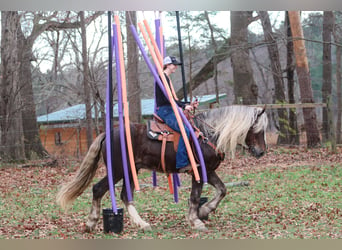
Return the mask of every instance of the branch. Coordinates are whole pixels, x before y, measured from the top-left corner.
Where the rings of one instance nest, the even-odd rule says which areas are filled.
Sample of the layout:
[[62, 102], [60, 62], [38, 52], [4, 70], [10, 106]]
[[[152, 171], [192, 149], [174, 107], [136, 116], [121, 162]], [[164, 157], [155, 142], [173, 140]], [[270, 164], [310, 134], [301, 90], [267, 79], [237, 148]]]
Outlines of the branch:
[[[33, 44], [36, 38], [44, 32], [47, 31], [54, 31], [66, 29], [75, 29], [80, 27], [80, 23], [77, 17], [76, 21], [69, 21], [70, 17], [70, 12], [67, 12], [67, 17], [63, 19], [63, 21], [55, 21], [56, 18], [58, 20], [57, 15], [58, 12], [54, 12], [54, 13], [46, 17], [39, 13], [35, 15], [34, 20], [33, 29], [30, 36], [29, 36], [27, 40], [28, 40]], [[86, 18], [86, 24], [90, 23], [98, 17], [104, 13], [102, 12], [96, 12], [93, 14]], [[45, 24], [40, 22], [45, 21]]]
[[[214, 65], [216, 62], [216, 65], [227, 58], [231, 55], [231, 50], [229, 46], [230, 40], [231, 39], [227, 39], [223, 45], [217, 50], [217, 54], [216, 54], [212, 57], [210, 59], [200, 70], [192, 79], [192, 89], [194, 89], [200, 85], [200, 84], [214, 76]], [[177, 95], [181, 100], [184, 96], [182, 89], [181, 89], [177, 91]], [[189, 89], [189, 82], [186, 83], [186, 88]]]

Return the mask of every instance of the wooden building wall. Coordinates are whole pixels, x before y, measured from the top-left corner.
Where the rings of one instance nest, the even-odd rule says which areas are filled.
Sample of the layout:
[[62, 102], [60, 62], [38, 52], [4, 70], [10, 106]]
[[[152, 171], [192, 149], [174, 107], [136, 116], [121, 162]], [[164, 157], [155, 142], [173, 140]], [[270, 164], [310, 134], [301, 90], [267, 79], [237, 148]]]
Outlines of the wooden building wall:
[[[50, 125], [44, 126], [40, 126], [40, 135], [41, 141], [46, 150], [52, 155], [61, 156], [77, 157], [84, 156], [87, 152], [88, 148], [87, 147], [86, 131], [85, 127], [69, 126], [62, 126], [57, 124], [52, 126]], [[95, 131], [93, 133], [93, 138], [97, 137]]]

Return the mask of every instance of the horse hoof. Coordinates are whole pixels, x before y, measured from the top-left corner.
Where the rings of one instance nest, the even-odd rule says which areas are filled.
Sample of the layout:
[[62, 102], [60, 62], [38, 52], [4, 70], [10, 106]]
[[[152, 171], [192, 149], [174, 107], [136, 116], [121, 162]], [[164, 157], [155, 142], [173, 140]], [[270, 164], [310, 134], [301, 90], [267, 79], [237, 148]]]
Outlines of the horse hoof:
[[84, 231], [86, 232], [84, 233], [90, 233], [92, 230], [92, 228], [88, 226], [86, 226]]
[[85, 226], [85, 230], [83, 230], [87, 233], [90, 233], [91, 232], [95, 229], [96, 223], [92, 223], [88, 221]]
[[208, 231], [208, 228], [204, 226], [203, 227], [197, 228], [196, 229], [197, 231], [206, 232]]
[[142, 228], [144, 232], [151, 231], [152, 231], [152, 227], [148, 224], [142, 227]]
[[208, 231], [208, 229], [206, 228], [204, 223], [200, 220], [197, 220], [194, 222], [194, 226], [193, 226], [195, 230], [202, 231]]

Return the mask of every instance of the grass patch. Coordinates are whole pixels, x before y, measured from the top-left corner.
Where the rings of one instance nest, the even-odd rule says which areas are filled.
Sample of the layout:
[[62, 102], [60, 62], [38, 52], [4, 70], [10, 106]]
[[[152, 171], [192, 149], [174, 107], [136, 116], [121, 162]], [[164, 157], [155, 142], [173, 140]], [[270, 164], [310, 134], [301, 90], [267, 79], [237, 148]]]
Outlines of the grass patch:
[[[27, 169], [11, 168], [0, 168], [1, 177], [0, 192], [0, 239], [16, 238], [41, 239], [90, 239], [94, 238], [105, 239], [184, 239], [327, 239], [342, 238], [341, 181], [342, 174], [341, 165], [337, 164], [316, 166], [301, 166], [282, 168], [276, 166], [260, 170], [247, 170], [242, 174], [238, 176], [220, 170], [219, 174], [225, 182], [248, 181], [251, 185], [245, 186], [227, 187], [227, 194], [215, 212], [209, 215], [209, 220], [205, 222], [209, 230], [205, 232], [198, 232], [191, 229], [186, 220], [190, 190], [190, 178], [186, 176], [180, 176], [182, 185], [179, 191], [179, 202], [174, 204], [173, 197], [168, 190], [166, 176], [158, 175], [159, 186], [155, 189], [151, 184], [151, 173], [144, 172], [138, 176], [142, 191], [134, 193], [134, 199], [136, 207], [142, 218], [150, 223], [153, 230], [149, 232], [144, 232], [134, 227], [124, 211], [124, 231], [120, 234], [103, 234], [102, 218], [93, 233], [83, 233], [90, 207], [92, 195], [90, 187], [78, 198], [68, 212], [62, 211], [55, 203], [55, 197], [60, 183], [73, 175], [75, 170], [73, 166], [53, 168], [31, 168]], [[216, 191], [211, 187], [206, 186], [202, 196], [212, 197]], [[103, 200], [103, 207], [111, 207], [111, 202], [108, 194]], [[117, 200], [118, 207], [122, 207], [121, 201]], [[99, 180], [102, 176], [97, 176], [95, 180]]]

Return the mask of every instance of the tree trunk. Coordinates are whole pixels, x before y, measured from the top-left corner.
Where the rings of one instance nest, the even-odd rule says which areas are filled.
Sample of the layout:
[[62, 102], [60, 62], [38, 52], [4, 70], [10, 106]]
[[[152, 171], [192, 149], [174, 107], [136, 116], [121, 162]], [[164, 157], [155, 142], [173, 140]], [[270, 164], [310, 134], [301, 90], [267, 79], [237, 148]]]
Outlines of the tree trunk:
[[[267, 11], [260, 11], [259, 14], [261, 19], [264, 35], [268, 50], [272, 72], [272, 76], [274, 81], [275, 89], [275, 103], [284, 103], [286, 102], [284, 90], [284, 84], [282, 75], [282, 71], [280, 61], [279, 53], [276, 41], [273, 35], [271, 23]], [[279, 129], [278, 144], [289, 144], [289, 135], [288, 131], [289, 125], [289, 121], [286, 109], [277, 109], [278, 115]]]
[[[285, 24], [286, 22], [285, 28], [286, 26], [287, 40], [287, 74], [288, 96], [290, 105], [295, 103], [294, 88], [295, 83], [294, 78], [294, 56], [293, 43], [292, 38], [291, 40], [292, 34], [291, 29], [289, 21], [288, 13], [286, 10]], [[297, 118], [296, 109], [292, 108], [294, 109], [289, 109], [289, 124], [290, 128], [289, 132], [290, 132], [289, 136], [290, 144], [295, 145], [299, 145], [300, 141], [299, 133], [297, 123]]]
[[127, 72], [128, 94], [129, 110], [130, 122], [141, 122], [142, 117], [141, 106], [141, 99], [140, 95], [141, 91], [140, 86], [138, 74], [138, 64], [139, 60], [138, 51], [137, 45], [130, 29], [130, 25], [133, 24], [135, 27], [137, 24], [136, 11], [126, 11], [126, 21], [127, 43]]
[[[323, 18], [323, 73], [322, 96], [322, 102], [326, 104], [330, 97], [331, 99], [332, 83], [332, 72], [331, 49], [331, 38], [334, 20], [333, 11], [324, 11]], [[327, 108], [323, 108], [322, 131], [322, 141], [328, 141], [329, 139], [330, 129], [328, 119], [328, 112]]]
[[84, 98], [85, 105], [86, 109], [86, 129], [87, 143], [88, 149], [92, 143], [93, 139], [92, 118], [91, 95], [90, 90], [91, 92], [89, 80], [89, 76], [88, 53], [87, 51], [86, 26], [84, 14], [84, 11], [80, 11], [79, 15], [80, 15], [81, 38], [82, 42], [82, 56], [83, 76]]
[[21, 102], [20, 94], [19, 77], [18, 73], [19, 67], [17, 44], [17, 31], [20, 24], [19, 21], [19, 16], [17, 12], [13, 11], [2, 11], [1, 14], [1, 64], [0, 73], [1, 71], [0, 94], [0, 158], [6, 161], [13, 160], [24, 160], [25, 158], [23, 129], [22, 125]]
[[[310, 77], [309, 70], [308, 60], [307, 60], [305, 44], [303, 38], [303, 31], [301, 26], [300, 15], [298, 11], [289, 11], [289, 17], [291, 28], [292, 33], [294, 40], [294, 49], [296, 60], [296, 69], [299, 83], [301, 98], [302, 103], [314, 103], [313, 94]], [[314, 108], [303, 108], [304, 122], [307, 140], [307, 144], [308, 148], [317, 147], [320, 143], [320, 139], [319, 132], [317, 124], [316, 112]]]
[[248, 36], [248, 26], [252, 17], [252, 11], [231, 11], [231, 46], [232, 52], [231, 59], [233, 71], [234, 85], [235, 103], [239, 103], [247, 105], [256, 104], [258, 95], [258, 88], [254, 80], [253, 75], [253, 70], [249, 59]]
[[19, 70], [19, 74], [20, 92], [22, 103], [22, 114], [23, 124], [25, 152], [26, 158], [30, 159], [41, 158], [48, 156], [48, 153], [43, 146], [40, 139], [38, 126], [36, 118], [36, 108], [34, 98], [32, 80], [31, 63], [34, 59], [32, 54], [33, 42], [35, 42], [30, 39], [26, 39], [19, 24], [17, 35], [18, 37], [18, 59], [20, 63]]
[[[336, 133], [336, 141], [339, 145], [342, 141], [341, 140], [341, 128], [342, 110], [342, 106], [341, 85], [342, 84], [341, 77], [341, 46], [336, 46], [336, 71], [337, 99], [337, 112]], [[341, 33], [341, 29], [335, 23], [333, 31], [334, 39], [334, 40], [336, 44], [341, 44], [341, 39], [340, 35]]]
[[218, 79], [218, 72], [217, 65], [218, 67], [217, 59], [216, 54], [217, 56], [217, 46], [214, 35], [214, 30], [212, 25], [207, 11], [205, 11], [205, 17], [207, 21], [209, 27], [211, 39], [211, 45], [213, 46], [214, 50], [213, 64], [214, 66], [214, 79], [215, 89], [216, 99], [216, 103], [219, 103], [219, 96]]

